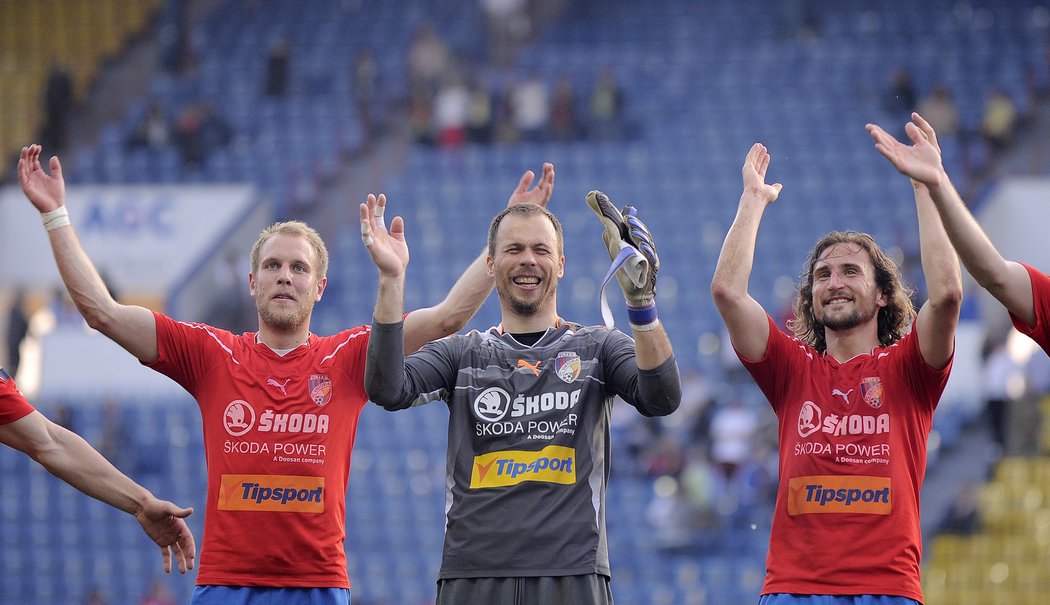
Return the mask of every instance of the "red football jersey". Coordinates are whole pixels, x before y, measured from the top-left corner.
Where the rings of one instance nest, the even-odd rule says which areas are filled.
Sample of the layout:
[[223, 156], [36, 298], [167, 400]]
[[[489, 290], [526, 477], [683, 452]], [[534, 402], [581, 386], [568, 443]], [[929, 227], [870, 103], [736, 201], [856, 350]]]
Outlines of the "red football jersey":
[[780, 331], [770, 317], [770, 337], [765, 358], [754, 363], [742, 360], [769, 401], [779, 419], [779, 485], [767, 561], [767, 574], [762, 593], [853, 595], [866, 594], [903, 596], [922, 602], [920, 579], [921, 539], [919, 495], [925, 471], [927, 438], [932, 426], [932, 415], [949, 376], [951, 364], [940, 370], [932, 369], [922, 358], [914, 330], [898, 342], [841, 363]]
[[238, 335], [203, 324], [179, 322], [156, 313], [159, 358], [149, 366], [177, 381], [197, 400], [202, 416], [208, 479], [206, 514], [197, 585], [349, 588], [345, 552], [345, 500], [353, 445], [360, 412], [367, 401], [363, 381], [369, 327], [359, 327], [326, 337], [310, 336], [307, 343], [281, 356], [257, 340], [254, 332]]
[[1028, 326], [1021, 320], [1012, 314], [1010, 315], [1013, 325], [1017, 330], [1033, 339], [1050, 356], [1050, 276], [1028, 265], [1021, 263], [1027, 269], [1032, 283], [1033, 301], [1036, 318], [1036, 325]]
[[0, 425], [7, 424], [18, 420], [26, 416], [36, 410], [26, 400], [17, 389], [15, 382], [0, 366]]

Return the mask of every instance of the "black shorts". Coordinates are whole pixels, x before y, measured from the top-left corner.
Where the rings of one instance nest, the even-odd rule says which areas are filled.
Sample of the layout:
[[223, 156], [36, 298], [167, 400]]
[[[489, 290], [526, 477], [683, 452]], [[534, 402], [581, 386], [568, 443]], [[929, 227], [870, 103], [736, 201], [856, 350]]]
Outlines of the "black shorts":
[[597, 574], [566, 576], [473, 578], [460, 578], [439, 580], [436, 605], [614, 605], [608, 577]]

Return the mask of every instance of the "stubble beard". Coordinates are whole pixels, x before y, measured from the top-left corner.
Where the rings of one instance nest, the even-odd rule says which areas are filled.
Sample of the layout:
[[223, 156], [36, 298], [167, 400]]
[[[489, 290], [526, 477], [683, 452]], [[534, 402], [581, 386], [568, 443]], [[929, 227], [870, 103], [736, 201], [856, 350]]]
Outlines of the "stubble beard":
[[553, 294], [556, 290], [557, 281], [547, 282], [548, 286], [536, 300], [524, 300], [516, 296], [513, 292], [514, 284], [508, 280], [497, 285], [497, 293], [502, 301], [508, 303], [512, 311], [516, 314], [522, 317], [530, 317], [536, 314], [544, 303], [552, 298]]
[[308, 310], [296, 305], [295, 309], [287, 311], [280, 311], [273, 309], [271, 305], [261, 303], [257, 303], [257, 307], [261, 323], [272, 329], [281, 332], [286, 332], [293, 331], [301, 327], [309, 314]]

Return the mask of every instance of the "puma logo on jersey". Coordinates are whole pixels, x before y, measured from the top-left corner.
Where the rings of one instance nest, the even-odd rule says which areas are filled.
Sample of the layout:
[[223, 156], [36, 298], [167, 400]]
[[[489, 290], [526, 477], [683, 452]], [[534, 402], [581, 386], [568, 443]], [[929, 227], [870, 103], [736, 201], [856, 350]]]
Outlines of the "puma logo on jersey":
[[287, 396], [286, 385], [290, 382], [290, 378], [281, 383], [272, 378], [267, 378], [267, 386], [272, 386], [277, 388], [281, 391], [282, 395]]
[[849, 389], [848, 391], [844, 392], [836, 388], [831, 391], [832, 396], [841, 396], [843, 399], [845, 404], [849, 406], [849, 394], [855, 389]]
[[539, 374], [539, 367], [541, 363], [541, 360], [537, 360], [534, 364], [527, 361], [528, 360], [521, 359], [517, 363], [517, 367], [525, 367], [531, 370], [537, 377]]

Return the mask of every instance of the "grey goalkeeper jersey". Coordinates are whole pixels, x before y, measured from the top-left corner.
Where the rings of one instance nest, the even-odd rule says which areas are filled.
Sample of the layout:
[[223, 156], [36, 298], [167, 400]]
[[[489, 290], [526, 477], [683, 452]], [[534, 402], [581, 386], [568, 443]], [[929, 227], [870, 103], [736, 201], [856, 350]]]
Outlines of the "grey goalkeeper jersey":
[[497, 328], [450, 336], [430, 343], [401, 363], [403, 324], [372, 324], [365, 382], [371, 400], [391, 411], [443, 399], [450, 409], [446, 471], [446, 529], [440, 578], [551, 576], [610, 573], [605, 520], [606, 487], [610, 472], [610, 419], [613, 396], [618, 395], [647, 416], [668, 415], [679, 406], [681, 388], [674, 356], [656, 369], [641, 372], [636, 366], [634, 341], [621, 331], [563, 323], [548, 330], [534, 346], [525, 346]]

